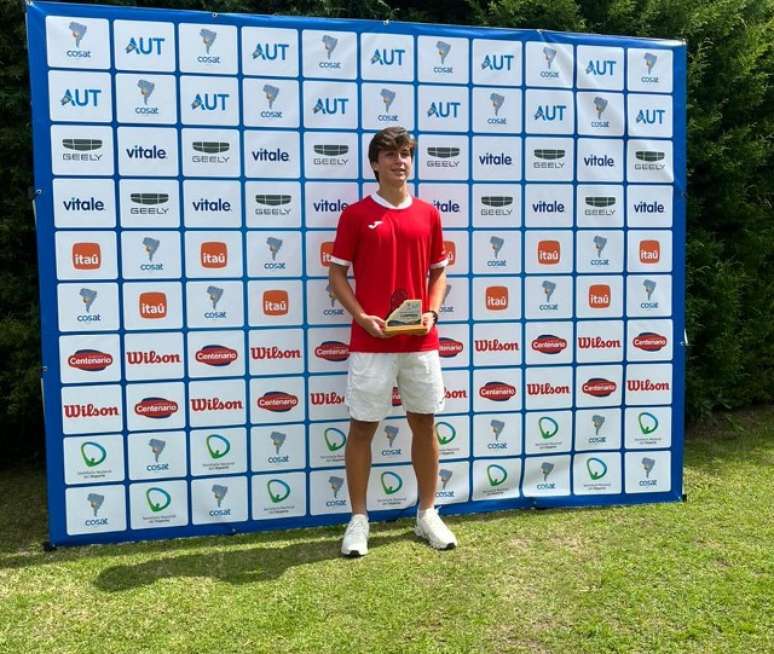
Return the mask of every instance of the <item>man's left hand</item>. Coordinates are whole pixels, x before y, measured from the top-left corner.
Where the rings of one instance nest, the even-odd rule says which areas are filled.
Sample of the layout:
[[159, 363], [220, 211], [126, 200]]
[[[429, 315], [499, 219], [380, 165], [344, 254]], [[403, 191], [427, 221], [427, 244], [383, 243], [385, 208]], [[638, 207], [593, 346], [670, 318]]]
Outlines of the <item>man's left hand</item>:
[[423, 335], [429, 334], [435, 324], [435, 320], [433, 312], [427, 312], [422, 314], [422, 319], [421, 317], [422, 325], [425, 330]]

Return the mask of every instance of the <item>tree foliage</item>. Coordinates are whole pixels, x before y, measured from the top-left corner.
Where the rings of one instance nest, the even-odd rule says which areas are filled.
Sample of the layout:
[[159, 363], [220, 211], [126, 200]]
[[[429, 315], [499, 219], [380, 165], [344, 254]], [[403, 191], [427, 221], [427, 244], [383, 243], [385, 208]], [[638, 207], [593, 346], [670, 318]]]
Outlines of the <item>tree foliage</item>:
[[[534, 0], [455, 0], [430, 4], [399, 0], [218, 0], [183, 0], [166, 6], [211, 11], [419, 21], [685, 39], [689, 49], [688, 92], [688, 159], [687, 330], [690, 341], [687, 375], [688, 417], [697, 417], [719, 408], [731, 408], [774, 400], [774, 110], [774, 0], [555, 0], [550, 3]], [[30, 118], [23, 10], [19, 0], [0, 0], [0, 22], [9, 27], [0, 34], [0, 111], [5, 119], [0, 127], [1, 175], [7, 190], [0, 195], [0, 392], [5, 400], [0, 407], [0, 421], [7, 437], [1, 457], [39, 456], [42, 451], [42, 422], [39, 383], [39, 331], [34, 222], [27, 191], [32, 186]], [[108, 1], [104, 4], [154, 6], [151, 2]]]

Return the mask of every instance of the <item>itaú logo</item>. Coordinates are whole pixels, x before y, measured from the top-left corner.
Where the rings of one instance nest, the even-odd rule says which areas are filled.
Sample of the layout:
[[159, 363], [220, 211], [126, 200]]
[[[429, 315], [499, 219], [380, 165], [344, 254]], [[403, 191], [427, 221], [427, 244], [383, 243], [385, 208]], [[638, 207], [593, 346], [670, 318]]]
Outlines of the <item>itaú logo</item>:
[[602, 378], [591, 378], [582, 385], [582, 391], [587, 394], [596, 397], [607, 397], [616, 391], [617, 387], [616, 382]]
[[264, 314], [270, 316], [280, 316], [288, 314], [289, 306], [289, 297], [287, 291], [281, 289], [265, 290], [262, 296], [262, 305]]
[[349, 356], [349, 348], [348, 344], [338, 341], [325, 341], [313, 349], [316, 357], [324, 359], [324, 360], [336, 362], [347, 360]]
[[93, 349], [82, 349], [77, 351], [68, 357], [68, 365], [77, 369], [89, 372], [96, 372], [104, 370], [113, 363], [113, 359], [112, 355]]
[[139, 297], [139, 312], [141, 317], [147, 319], [164, 319], [167, 315], [167, 298], [165, 292], [142, 292]]
[[491, 311], [498, 311], [507, 309], [509, 305], [509, 295], [508, 288], [504, 286], [491, 286], [486, 288], [485, 293], [485, 304], [487, 309]]
[[259, 408], [275, 412], [285, 412], [289, 411], [298, 405], [299, 401], [297, 396], [291, 394], [283, 391], [268, 391], [256, 401]]
[[654, 264], [660, 262], [660, 243], [656, 240], [642, 240], [639, 245], [639, 258], [641, 263], [646, 264]]
[[74, 243], [72, 247], [72, 261], [73, 267], [77, 270], [94, 270], [100, 268], [102, 261], [100, 245], [98, 243], [84, 242]]
[[226, 267], [228, 262], [228, 251], [226, 243], [213, 241], [211, 242], [202, 242], [200, 248], [200, 263], [203, 268], [213, 269], [217, 269]]
[[164, 419], [170, 417], [178, 411], [178, 405], [175, 401], [157, 397], [146, 397], [134, 405], [134, 410], [137, 415], [148, 418], [159, 419]]
[[220, 345], [212, 344], [214, 345], [206, 345], [197, 351], [194, 358], [197, 362], [212, 366], [221, 367], [226, 366], [238, 359], [238, 354], [236, 350]]
[[503, 382], [497, 381], [490, 381], [479, 389], [479, 394], [482, 398], [494, 401], [501, 402], [507, 401], [516, 395], [516, 388], [513, 386]]
[[537, 245], [537, 259], [539, 264], [546, 265], [554, 265], [560, 263], [561, 253], [560, 242], [555, 240], [540, 240]]

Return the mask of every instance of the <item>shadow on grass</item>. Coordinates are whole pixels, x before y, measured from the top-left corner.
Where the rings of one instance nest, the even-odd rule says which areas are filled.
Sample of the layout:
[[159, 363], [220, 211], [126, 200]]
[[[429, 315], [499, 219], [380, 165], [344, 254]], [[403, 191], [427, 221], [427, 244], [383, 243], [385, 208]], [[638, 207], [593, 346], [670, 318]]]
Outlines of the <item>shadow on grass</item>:
[[[118, 565], [107, 568], [98, 575], [93, 583], [97, 589], [108, 592], [119, 592], [146, 586], [163, 579], [199, 578], [206, 577], [236, 585], [271, 581], [280, 577], [290, 568], [339, 558], [339, 542], [324, 541], [300, 542], [276, 548], [270, 544], [261, 547], [230, 549], [160, 558], [133, 565]], [[374, 535], [369, 540], [369, 550], [373, 550], [408, 537], [405, 533], [393, 533], [380, 536]]]

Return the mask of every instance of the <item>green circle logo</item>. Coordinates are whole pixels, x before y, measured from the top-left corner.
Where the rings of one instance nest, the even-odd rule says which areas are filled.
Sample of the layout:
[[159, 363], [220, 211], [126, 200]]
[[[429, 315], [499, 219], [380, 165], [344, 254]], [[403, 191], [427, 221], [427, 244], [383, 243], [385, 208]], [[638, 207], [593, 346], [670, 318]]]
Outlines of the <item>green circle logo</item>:
[[228, 454], [231, 448], [229, 440], [224, 436], [217, 434], [212, 434], [206, 437], [206, 446], [212, 459], [219, 459]]
[[402, 478], [394, 472], [386, 471], [381, 474], [381, 484], [385, 494], [392, 495], [398, 492], [402, 488], [403, 484]]
[[105, 461], [107, 454], [106, 449], [96, 442], [86, 441], [81, 444], [80, 449], [81, 455], [84, 462], [88, 467], [94, 467], [99, 465]]
[[495, 464], [490, 464], [486, 470], [487, 475], [490, 486], [496, 487], [504, 483], [508, 477], [508, 473], [502, 466]]
[[162, 511], [168, 507], [171, 503], [171, 498], [170, 494], [161, 488], [157, 487], [151, 487], [146, 490], [146, 499], [150, 509], [155, 513]]
[[542, 416], [538, 422], [538, 427], [542, 438], [546, 440], [551, 438], [557, 434], [559, 430], [558, 422], [552, 418], [547, 416]]
[[456, 436], [456, 429], [449, 422], [437, 422], [435, 425], [435, 432], [439, 445], [445, 445], [453, 441]]
[[324, 430], [324, 440], [329, 451], [333, 452], [339, 450], [345, 446], [347, 441], [346, 435], [340, 430], [336, 428], [330, 427]]
[[272, 502], [274, 503], [278, 503], [284, 500], [289, 496], [291, 489], [287, 483], [278, 479], [272, 479], [267, 482], [267, 491]]

